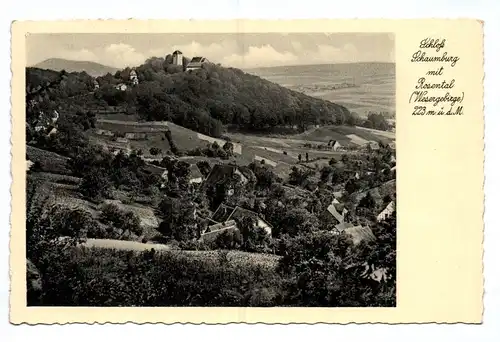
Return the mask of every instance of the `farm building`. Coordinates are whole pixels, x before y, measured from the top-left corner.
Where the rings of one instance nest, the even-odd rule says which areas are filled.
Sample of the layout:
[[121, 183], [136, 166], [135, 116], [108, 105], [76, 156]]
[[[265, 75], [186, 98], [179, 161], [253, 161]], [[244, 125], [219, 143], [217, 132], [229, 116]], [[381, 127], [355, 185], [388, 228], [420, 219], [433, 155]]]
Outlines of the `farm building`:
[[100, 89], [98, 88], [100, 87], [98, 82], [95, 78], [93, 81], [93, 84], [94, 90]]
[[213, 215], [211, 219], [214, 221], [222, 223], [230, 221], [240, 222], [246, 217], [251, 217], [255, 219], [256, 223], [256, 227], [262, 228], [268, 235], [272, 235], [272, 226], [267, 222], [263, 219], [258, 216], [258, 214], [250, 210], [239, 207], [230, 207], [224, 204], [221, 204]]
[[183, 64], [183, 55], [181, 51], [177, 50], [175, 51], [174, 51], [172, 55], [173, 57], [173, 64], [178, 66], [182, 66]]
[[202, 68], [203, 64], [210, 62], [204, 57], [194, 57], [188, 64], [186, 68], [186, 71], [194, 70]]

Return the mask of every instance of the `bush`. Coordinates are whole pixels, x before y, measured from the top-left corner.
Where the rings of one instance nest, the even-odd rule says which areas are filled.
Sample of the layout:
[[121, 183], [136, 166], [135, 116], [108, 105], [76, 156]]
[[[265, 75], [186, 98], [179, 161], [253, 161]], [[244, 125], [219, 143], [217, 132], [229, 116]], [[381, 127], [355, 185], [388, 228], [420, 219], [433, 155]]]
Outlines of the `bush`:
[[99, 218], [105, 223], [116, 229], [120, 229], [123, 233], [128, 232], [130, 237], [131, 232], [132, 233], [138, 236], [142, 235], [143, 231], [142, 227], [140, 225], [140, 220], [133, 212], [121, 210], [117, 205], [111, 203], [104, 205]]
[[152, 147], [151, 149], [150, 147], [150, 151], [149, 149], [151, 155], [157, 155], [161, 153], [161, 149], [160, 149], [156, 147]]

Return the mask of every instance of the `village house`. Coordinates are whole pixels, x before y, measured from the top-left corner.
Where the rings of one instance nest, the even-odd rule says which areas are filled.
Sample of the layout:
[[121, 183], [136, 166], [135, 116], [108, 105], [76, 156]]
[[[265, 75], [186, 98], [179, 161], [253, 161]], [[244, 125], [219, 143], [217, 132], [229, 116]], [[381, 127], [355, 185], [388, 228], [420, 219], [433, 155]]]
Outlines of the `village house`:
[[182, 66], [183, 66], [183, 55], [181, 51], [177, 50], [175, 51], [174, 51], [172, 55], [173, 59], [173, 65]]
[[342, 149], [342, 146], [338, 141], [334, 140], [330, 140], [328, 144], [328, 145], [333, 151], [337, 151]]
[[56, 134], [57, 133], [57, 129], [56, 127], [52, 127], [52, 129], [48, 132], [47, 136], [51, 136]]
[[122, 91], [126, 91], [127, 89], [127, 85], [123, 83], [119, 83], [121, 84], [117, 84], [115, 87], [115, 89]]
[[186, 71], [189, 71], [198, 69], [202, 68], [202, 67], [204, 64], [210, 62], [204, 57], [194, 57], [188, 64], [186, 67]]
[[152, 164], [146, 163], [144, 170], [149, 173], [152, 174], [159, 176], [163, 179], [166, 180], [168, 179], [168, 172], [165, 168]]
[[227, 193], [230, 196], [234, 194], [234, 191], [231, 186], [231, 181], [236, 180], [245, 186], [249, 182], [250, 170], [246, 170], [234, 164], [215, 164], [206, 179], [204, 186], [207, 187], [212, 187], [217, 185], [221, 185], [225, 184], [229, 186]]
[[[188, 180], [190, 184], [199, 184], [203, 182], [203, 176], [196, 164], [191, 164], [189, 168], [189, 171]], [[145, 170], [150, 173], [153, 174], [160, 176], [162, 179], [167, 180], [169, 175], [168, 170], [162, 167], [157, 166], [153, 164], [147, 163], [145, 167]]]
[[196, 164], [190, 164], [189, 171], [189, 183], [192, 184], [201, 184], [203, 181], [203, 176], [201, 172]]
[[45, 112], [41, 111], [39, 114], [38, 118], [37, 123], [35, 126], [35, 131], [38, 132], [45, 130], [46, 130], [52, 126], [56, 125], [59, 118], [59, 113], [55, 110], [50, 114], [46, 114]]
[[234, 208], [221, 203], [213, 215], [211, 219], [216, 222], [223, 223], [231, 221], [237, 222], [241, 222], [245, 217], [250, 217], [254, 218], [255, 222], [255, 227], [260, 227], [265, 231], [267, 235], [272, 235], [272, 226], [268, 222], [263, 219], [256, 213], [250, 210], [242, 208], [238, 206]]
[[367, 145], [367, 150], [370, 152], [372, 152], [380, 150], [380, 147], [378, 143], [374, 141], [370, 141]]
[[336, 220], [336, 222], [340, 224], [344, 222], [345, 215], [348, 213], [347, 209], [340, 203], [338, 201], [335, 197], [327, 208], [327, 212]]
[[234, 231], [238, 230], [235, 220], [230, 220], [223, 223], [219, 223], [209, 219], [212, 224], [208, 226], [206, 230], [202, 233], [199, 239], [201, 241], [210, 243], [214, 241], [221, 233], [228, 231]]
[[100, 89], [98, 88], [100, 87], [98, 82], [95, 78], [93, 81], [93, 84], [94, 90]]
[[390, 162], [392, 163], [396, 163], [396, 158], [392, 153], [391, 155]]
[[347, 229], [355, 226], [351, 223], [347, 222], [343, 222], [338, 224], [337, 224], [333, 230], [333, 232], [337, 234], [337, 235], [343, 232]]

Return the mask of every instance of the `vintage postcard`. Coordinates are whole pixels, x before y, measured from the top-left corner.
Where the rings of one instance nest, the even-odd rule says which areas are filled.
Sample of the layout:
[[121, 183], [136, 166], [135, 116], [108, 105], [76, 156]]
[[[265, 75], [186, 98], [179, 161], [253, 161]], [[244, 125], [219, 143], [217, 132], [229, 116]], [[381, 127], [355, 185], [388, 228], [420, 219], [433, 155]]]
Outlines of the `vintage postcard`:
[[483, 23], [476, 20], [379, 20], [209, 21], [94, 21], [14, 22], [12, 28], [12, 139], [11, 322], [18, 324], [96, 322], [177, 323], [408, 323], [447, 322], [481, 323], [483, 306], [482, 240], [483, 229]]

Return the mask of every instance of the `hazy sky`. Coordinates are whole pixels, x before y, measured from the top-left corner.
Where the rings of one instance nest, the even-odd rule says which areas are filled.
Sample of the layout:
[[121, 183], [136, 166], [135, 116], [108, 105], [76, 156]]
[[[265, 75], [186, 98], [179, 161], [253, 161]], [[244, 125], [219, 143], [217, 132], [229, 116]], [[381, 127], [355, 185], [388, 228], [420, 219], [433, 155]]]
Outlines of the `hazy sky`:
[[104, 34], [32, 34], [27, 37], [27, 64], [32, 65], [49, 58], [61, 58], [75, 60], [92, 61], [115, 67], [138, 66], [151, 56], [162, 57], [178, 49], [187, 57], [202, 56], [207, 57], [210, 61], [224, 65], [242, 68], [289, 65], [358, 62], [394, 62], [394, 35], [387, 33], [288, 33], [200, 34], [135, 34], [108, 33]]

